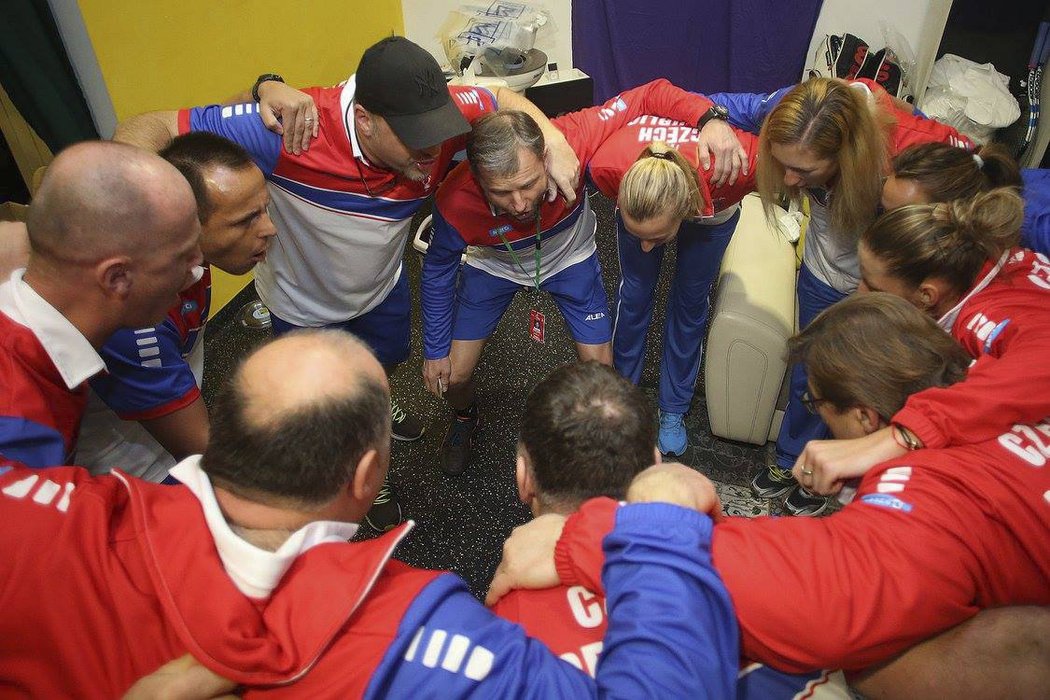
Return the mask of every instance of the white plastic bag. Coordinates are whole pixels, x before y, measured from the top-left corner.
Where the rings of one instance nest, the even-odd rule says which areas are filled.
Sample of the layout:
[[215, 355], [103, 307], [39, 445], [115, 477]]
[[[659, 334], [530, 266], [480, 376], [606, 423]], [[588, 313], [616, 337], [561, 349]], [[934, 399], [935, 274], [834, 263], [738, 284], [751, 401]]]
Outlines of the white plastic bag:
[[483, 62], [488, 71], [497, 76], [502, 76], [517, 68], [522, 59], [534, 46], [538, 30], [550, 21], [549, 13], [542, 8], [522, 3], [503, 0], [494, 0], [489, 6], [462, 6], [452, 12], [439, 32], [439, 36], [452, 70], [461, 76], [475, 58]]
[[1008, 90], [1009, 77], [998, 72], [992, 64], [979, 64], [952, 54], [946, 54], [934, 64], [922, 106], [923, 113], [952, 126], [980, 143], [986, 143], [996, 129], [1008, 126], [1020, 118], [1020, 107], [1016, 99]]

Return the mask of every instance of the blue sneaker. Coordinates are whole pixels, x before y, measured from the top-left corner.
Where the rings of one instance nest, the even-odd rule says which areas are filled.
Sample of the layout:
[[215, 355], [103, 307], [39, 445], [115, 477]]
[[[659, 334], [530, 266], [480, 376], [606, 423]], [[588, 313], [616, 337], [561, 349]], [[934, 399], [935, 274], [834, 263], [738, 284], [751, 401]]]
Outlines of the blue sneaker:
[[687, 432], [683, 423], [684, 414], [660, 411], [660, 421], [658, 439], [658, 450], [665, 455], [683, 456], [688, 444]]

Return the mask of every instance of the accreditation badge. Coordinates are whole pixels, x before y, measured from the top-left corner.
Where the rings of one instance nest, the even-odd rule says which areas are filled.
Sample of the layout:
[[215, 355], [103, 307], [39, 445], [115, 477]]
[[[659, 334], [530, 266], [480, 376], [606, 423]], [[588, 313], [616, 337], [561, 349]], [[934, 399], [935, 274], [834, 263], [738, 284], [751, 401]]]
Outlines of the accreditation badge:
[[532, 340], [541, 343], [545, 343], [545, 318], [543, 313], [536, 309], [531, 309], [529, 314], [530, 328], [530, 336]]

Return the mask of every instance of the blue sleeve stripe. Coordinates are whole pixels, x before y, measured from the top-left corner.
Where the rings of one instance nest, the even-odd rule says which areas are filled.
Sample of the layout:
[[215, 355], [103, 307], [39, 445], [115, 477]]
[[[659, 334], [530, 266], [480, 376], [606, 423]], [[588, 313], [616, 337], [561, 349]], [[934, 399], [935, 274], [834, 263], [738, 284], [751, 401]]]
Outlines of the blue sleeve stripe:
[[492, 111], [496, 111], [499, 107], [497, 99], [494, 92], [487, 88], [478, 86], [476, 88], [480, 94], [486, 95], [489, 103], [489, 107]]
[[[586, 198], [580, 197], [577, 201], [574, 209], [563, 219], [554, 226], [540, 233], [545, 246], [548, 240], [574, 226], [584, 210], [583, 204]], [[512, 249], [518, 250], [535, 246], [535, 235], [531, 235], [509, 243]], [[505, 250], [505, 246], [499, 236], [490, 234], [492, 240], [491, 244]]]
[[189, 109], [189, 122], [191, 131], [209, 131], [234, 141], [246, 149], [260, 169], [267, 175], [272, 174], [282, 151], [282, 137], [269, 131], [263, 123], [258, 113], [258, 106], [253, 103], [234, 105], [211, 105]]
[[990, 353], [993, 345], [998, 336], [1003, 332], [1010, 322], [1009, 317], [999, 323], [989, 334], [983, 345], [983, 352], [986, 354]]
[[0, 416], [0, 454], [8, 459], [20, 462], [31, 468], [40, 468], [63, 465], [67, 462], [64, 438], [58, 430], [22, 417]]
[[455, 281], [461, 256], [467, 245], [461, 236], [443, 217], [439, 208], [435, 206], [432, 222], [432, 232], [431, 243], [423, 262], [421, 276], [421, 306], [423, 313], [424, 359], [439, 359], [448, 356], [452, 340], [452, 313], [455, 296]]
[[365, 194], [335, 191], [312, 186], [276, 175], [269, 179], [279, 188], [313, 205], [335, 212], [361, 215], [395, 221], [400, 221], [411, 218], [428, 197], [424, 197], [408, 200], [396, 200], [379, 197], [371, 197]]
[[197, 390], [197, 380], [183, 355], [182, 335], [170, 318], [153, 328], [119, 331], [109, 338], [100, 352], [109, 371], [90, 379], [91, 386], [105, 404], [126, 420], [142, 420], [148, 412], [150, 418], [166, 414], [185, 405], [187, 395]]

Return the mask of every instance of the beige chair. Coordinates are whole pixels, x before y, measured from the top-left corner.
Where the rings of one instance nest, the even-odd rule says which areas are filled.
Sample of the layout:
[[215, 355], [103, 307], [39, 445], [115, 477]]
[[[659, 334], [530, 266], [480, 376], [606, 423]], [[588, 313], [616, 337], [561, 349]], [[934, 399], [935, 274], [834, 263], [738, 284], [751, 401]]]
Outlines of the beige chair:
[[752, 194], [743, 199], [741, 217], [724, 257], [713, 300], [704, 365], [706, 399], [712, 433], [718, 437], [756, 444], [763, 444], [776, 438], [783, 415], [781, 395], [787, 369], [786, 342], [796, 329], [795, 289], [796, 275], [796, 248], [782, 232], [767, 223], [758, 195]]

